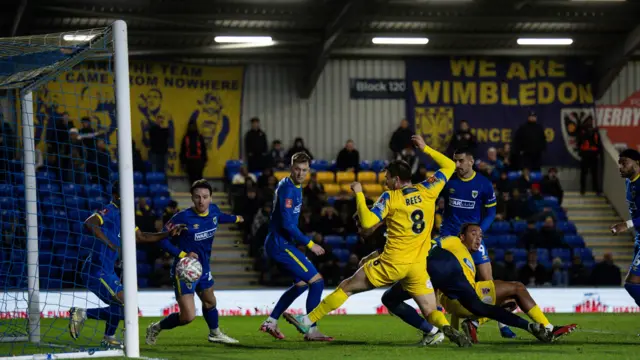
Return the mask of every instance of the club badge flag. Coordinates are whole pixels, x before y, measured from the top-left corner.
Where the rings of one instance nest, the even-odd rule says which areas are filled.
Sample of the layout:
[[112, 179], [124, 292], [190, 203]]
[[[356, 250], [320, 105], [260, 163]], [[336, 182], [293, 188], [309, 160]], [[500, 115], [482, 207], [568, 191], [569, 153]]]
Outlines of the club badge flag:
[[577, 157], [575, 150], [575, 137], [578, 126], [594, 115], [594, 100], [589, 67], [582, 61], [574, 59], [533, 58], [529, 59], [493, 58], [441, 58], [407, 60], [406, 67], [407, 96], [406, 100], [407, 118], [418, 134], [423, 136], [427, 144], [440, 151], [446, 151], [461, 120], [467, 120], [478, 141], [478, 156], [484, 157], [489, 147], [500, 147], [505, 143], [511, 143], [518, 128], [525, 123], [530, 112], [535, 112], [539, 123], [544, 127], [547, 146], [542, 162], [549, 165], [574, 165]]
[[[132, 139], [146, 161], [153, 141], [149, 135], [149, 130], [154, 123], [167, 130], [168, 154], [167, 176], [183, 176], [185, 172], [179, 158], [182, 141], [191, 122], [195, 122], [205, 141], [208, 160], [204, 172], [206, 178], [220, 178], [224, 176], [224, 167], [227, 160], [239, 158], [240, 124], [244, 67], [219, 67], [164, 63], [132, 62], [130, 66], [130, 86]], [[45, 147], [46, 133], [55, 129], [55, 121], [67, 113], [74, 126], [80, 129], [82, 125], [80, 120], [85, 116], [91, 119], [90, 126], [108, 139], [108, 146], [113, 159], [117, 148], [116, 130], [117, 126], [113, 79], [113, 70], [108, 63], [87, 63], [79, 65], [71, 71], [62, 74], [38, 91], [35, 103], [36, 143], [42, 151]]]
[[637, 91], [619, 104], [613, 105], [599, 105], [596, 107], [597, 123], [598, 127], [606, 133], [612, 143], [620, 148], [633, 148], [640, 151], [640, 91]]

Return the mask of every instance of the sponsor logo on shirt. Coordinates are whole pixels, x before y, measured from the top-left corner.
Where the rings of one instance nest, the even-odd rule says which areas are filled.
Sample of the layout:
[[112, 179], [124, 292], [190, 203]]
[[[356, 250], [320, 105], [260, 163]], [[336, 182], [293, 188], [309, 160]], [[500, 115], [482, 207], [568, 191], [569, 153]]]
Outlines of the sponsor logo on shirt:
[[382, 211], [384, 210], [385, 206], [385, 199], [381, 197], [376, 203], [374, 206], [376, 208]]
[[293, 213], [296, 214], [296, 213], [300, 213], [302, 204], [298, 204], [300, 205], [297, 205], [294, 209]]
[[474, 265], [473, 264], [468, 258], [464, 258], [464, 262], [466, 266], [467, 265], [471, 270], [471, 271], [475, 271]]
[[288, 208], [292, 208], [293, 206], [293, 200], [291, 199], [286, 199], [285, 202], [285, 207]]
[[197, 241], [203, 241], [208, 239], [213, 238], [213, 237], [215, 233], [216, 229], [213, 229], [209, 230], [197, 233], [194, 236], [194, 240]]
[[455, 198], [449, 198], [449, 205], [452, 207], [464, 209], [474, 209], [475, 207], [475, 201], [464, 200]]

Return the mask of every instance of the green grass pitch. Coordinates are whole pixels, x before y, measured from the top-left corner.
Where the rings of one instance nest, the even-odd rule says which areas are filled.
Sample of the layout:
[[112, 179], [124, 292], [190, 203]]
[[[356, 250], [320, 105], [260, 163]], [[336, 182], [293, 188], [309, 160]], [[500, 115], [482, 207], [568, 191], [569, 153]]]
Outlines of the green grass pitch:
[[[467, 359], [473, 357], [490, 360], [505, 359], [587, 359], [640, 359], [640, 339], [636, 335], [640, 330], [640, 314], [549, 314], [549, 319], [555, 324], [577, 323], [580, 327], [577, 331], [553, 344], [542, 344], [527, 333], [516, 329], [519, 338], [514, 340], [501, 338], [495, 322], [488, 323], [480, 328], [479, 336], [482, 343], [468, 349], [462, 349], [446, 341], [437, 347], [419, 347], [415, 345], [420, 338], [419, 333], [392, 316], [329, 316], [322, 321], [321, 328], [324, 333], [334, 336], [336, 340], [330, 343], [306, 343], [292, 326], [280, 319], [280, 328], [288, 338], [279, 341], [258, 331], [263, 317], [220, 317], [220, 324], [223, 331], [241, 342], [237, 345], [211, 344], [207, 342], [207, 328], [203, 319], [198, 318], [190, 325], [161, 333], [155, 346], [144, 345], [144, 333], [147, 326], [155, 318], [140, 318], [141, 353], [143, 357], [166, 359], [278, 359], [368, 359]], [[47, 320], [43, 320], [42, 330], [45, 338], [58, 345], [84, 346], [89, 347], [98, 344], [105, 325], [88, 321], [79, 340], [75, 344], [68, 336], [66, 319]], [[0, 344], [0, 356], [25, 354], [36, 352], [34, 348], [20, 344], [6, 344]]]

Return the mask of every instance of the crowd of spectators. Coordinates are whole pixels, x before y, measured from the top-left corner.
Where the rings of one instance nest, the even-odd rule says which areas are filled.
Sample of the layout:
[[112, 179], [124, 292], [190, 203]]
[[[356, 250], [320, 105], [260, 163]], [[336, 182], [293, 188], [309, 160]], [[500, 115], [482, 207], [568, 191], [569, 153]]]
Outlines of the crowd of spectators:
[[[518, 251], [497, 249], [491, 251], [495, 279], [519, 280], [526, 284], [562, 286], [571, 285], [599, 285], [620, 283], [620, 271], [615, 272], [610, 253], [596, 268], [610, 268], [608, 272], [594, 271], [592, 277], [593, 259], [589, 251], [585, 251], [586, 256], [573, 256], [551, 257], [559, 249], [567, 249], [570, 255], [573, 243], [568, 243], [558, 223], [566, 221], [566, 210], [561, 206], [564, 192], [560, 183], [557, 169], [551, 167], [543, 177], [540, 171], [540, 156], [546, 145], [543, 128], [538, 124], [535, 114], [531, 113], [526, 122], [516, 133], [517, 138], [525, 138], [524, 134], [531, 133], [533, 138], [523, 141], [515, 150], [508, 142], [500, 148], [489, 148], [485, 154], [476, 153], [475, 170], [492, 180], [498, 201], [496, 222], [526, 222], [526, 228], [516, 232], [517, 242], [512, 246]], [[246, 220], [244, 228], [244, 242], [250, 245], [250, 254], [257, 259], [256, 268], [262, 272], [261, 282], [268, 285], [285, 285], [291, 280], [282, 276], [277, 267], [264, 256], [262, 249], [268, 229], [269, 216], [272, 210], [274, 192], [278, 182], [274, 171], [286, 171], [290, 158], [295, 152], [304, 151], [313, 158], [302, 138], [296, 138], [289, 149], [285, 150], [280, 140], [272, 141], [271, 150], [267, 148], [267, 135], [260, 128], [260, 120], [256, 118], [251, 120], [252, 128], [245, 137], [245, 152], [254, 158], [246, 163], [253, 167], [243, 167], [229, 179], [235, 212], [243, 215]], [[323, 184], [318, 182], [317, 174], [312, 172], [303, 189], [303, 206], [298, 227], [326, 249], [325, 255], [319, 257], [301, 248], [324, 276], [330, 287], [353, 274], [360, 259], [376, 248], [356, 235], [357, 230], [351, 216], [355, 213], [355, 199], [344, 189], [336, 196], [327, 196]], [[392, 159], [403, 159], [413, 166], [413, 183], [427, 179], [434, 169], [421, 164], [411, 142], [412, 131], [403, 119], [388, 143]], [[332, 170], [337, 171], [358, 172], [362, 162], [354, 141], [349, 139], [338, 152]], [[458, 147], [477, 149], [477, 142], [468, 122], [462, 121], [452, 140], [451, 152]], [[432, 233], [437, 236], [445, 205], [444, 198], [439, 198]], [[341, 244], [337, 252], [333, 247], [335, 237], [343, 237], [348, 243], [346, 255]], [[555, 206], [548, 205], [550, 196]], [[538, 263], [538, 255], [545, 257]]]

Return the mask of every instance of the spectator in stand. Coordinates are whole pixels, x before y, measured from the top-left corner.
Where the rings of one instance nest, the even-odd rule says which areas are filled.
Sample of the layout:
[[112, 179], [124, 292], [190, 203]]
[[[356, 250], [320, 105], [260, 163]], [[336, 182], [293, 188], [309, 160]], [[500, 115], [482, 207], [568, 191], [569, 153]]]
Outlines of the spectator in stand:
[[510, 198], [507, 203], [507, 220], [519, 220], [525, 218], [526, 214], [526, 210], [527, 206], [526, 199], [522, 197], [520, 192], [517, 188], [512, 190]]
[[360, 158], [359, 152], [355, 149], [354, 140], [348, 139], [344, 147], [338, 154], [336, 161], [336, 167], [338, 171], [353, 171], [357, 172], [359, 170]]
[[403, 160], [408, 163], [411, 167], [411, 171], [413, 175], [417, 172], [419, 162], [419, 158], [417, 154], [413, 145], [411, 145], [411, 146], [404, 149], [398, 154], [398, 156], [397, 160]]
[[590, 282], [589, 275], [589, 271], [584, 265], [580, 256], [581, 255], [574, 255], [572, 259], [572, 264], [568, 271], [569, 275], [569, 286], [588, 286]]
[[289, 163], [291, 159], [294, 154], [299, 152], [303, 152], [307, 154], [312, 161], [313, 157], [310, 151], [306, 148], [304, 144], [304, 140], [300, 137], [297, 137], [294, 141], [294, 145], [291, 147], [287, 153], [286, 158], [286, 162]]
[[262, 172], [258, 178], [257, 183], [258, 188], [262, 189], [263, 188], [267, 187], [269, 178], [275, 175], [274, 174], [272, 167], [266, 167]]
[[491, 248], [488, 250], [488, 254], [490, 261], [492, 269], [492, 278], [498, 280], [498, 279], [502, 279], [504, 276], [505, 269], [504, 268], [504, 264], [495, 260], [495, 250]]
[[507, 192], [498, 192], [497, 195], [496, 216], [496, 220], [505, 221], [503, 220], [508, 220], [508, 209], [509, 193]]
[[167, 165], [169, 149], [169, 144], [171, 132], [169, 127], [165, 125], [166, 121], [164, 115], [157, 115], [155, 123], [151, 123], [149, 129], [149, 137], [150, 145], [148, 154], [152, 169], [152, 171], [157, 172], [165, 173]]
[[107, 187], [110, 183], [110, 155], [105, 142], [103, 139], [98, 139], [96, 142], [95, 159], [88, 158], [88, 163], [93, 164], [90, 168], [91, 182], [95, 184], [100, 184], [105, 191]]
[[17, 141], [17, 137], [15, 132], [13, 128], [9, 122], [5, 121], [0, 110], [0, 122], [2, 125], [0, 128], [0, 137], [2, 138], [2, 142], [0, 144], [0, 148], [4, 147], [5, 157], [9, 159], [16, 159], [16, 151], [18, 148], [16, 145]]
[[0, 182], [6, 182], [9, 178], [8, 164], [11, 159], [9, 155], [9, 150], [5, 139], [6, 135], [1, 127], [0, 130]]
[[260, 199], [264, 202], [270, 203], [273, 201], [275, 190], [277, 186], [278, 182], [277, 178], [274, 176], [272, 176], [268, 178], [267, 185], [265, 188], [261, 188], [259, 192]]
[[499, 192], [503, 193], [507, 193], [511, 192], [512, 188], [513, 188], [511, 182], [509, 181], [507, 172], [503, 171], [504, 172], [501, 172], [499, 177], [496, 181], [496, 187]]
[[78, 129], [72, 128], [69, 132], [71, 141], [72, 173], [73, 181], [77, 184], [85, 184], [86, 160], [86, 154], [83, 142], [82, 137], [79, 133]]
[[247, 180], [247, 179], [251, 179], [253, 183], [253, 184], [257, 183], [257, 180], [255, 175], [249, 172], [246, 166], [241, 166], [239, 170], [239, 173], [235, 174], [232, 179], [232, 184], [235, 185], [239, 185], [246, 184]]
[[475, 155], [475, 151], [477, 148], [477, 144], [475, 136], [471, 132], [469, 124], [466, 120], [461, 120], [458, 129], [454, 135], [453, 140], [451, 144], [451, 149], [467, 149], [471, 151]]
[[334, 255], [329, 262], [323, 268], [323, 270], [319, 270], [323, 276], [327, 286], [334, 287], [336, 286], [343, 280], [341, 274], [341, 268], [337, 258]]
[[146, 167], [143, 159], [139, 149], [136, 146], [136, 144], [134, 140], [132, 140], [132, 150], [133, 164], [133, 168], [134, 172], [137, 172], [146, 173]]
[[203, 178], [203, 172], [208, 160], [207, 147], [204, 138], [199, 131], [196, 120], [189, 123], [187, 131], [182, 141], [180, 151], [180, 160], [183, 167], [189, 178], [189, 184], [193, 184], [194, 182]]
[[519, 269], [519, 281], [523, 283], [526, 287], [533, 286], [539, 286], [543, 284], [548, 281], [547, 271], [542, 265], [538, 263], [537, 258], [537, 254], [536, 250], [530, 250], [527, 256], [528, 260], [526, 264]]
[[592, 273], [591, 284], [594, 286], [619, 286], [622, 282], [620, 268], [613, 263], [613, 255], [610, 253], [605, 253], [603, 257], [603, 261], [596, 264], [593, 269]]
[[256, 215], [259, 211], [262, 205], [261, 201], [256, 190], [257, 189], [247, 189], [246, 196], [242, 199], [241, 214], [245, 220], [241, 227], [243, 230], [245, 243], [248, 242], [249, 236], [251, 232], [251, 228], [254, 219]]
[[554, 216], [553, 210], [549, 207], [546, 208], [544, 198], [540, 191], [540, 184], [533, 184], [531, 187], [531, 194], [527, 202], [527, 217], [536, 221], [544, 219], [548, 216]]
[[324, 188], [322, 184], [318, 183], [317, 178], [317, 173], [313, 172], [310, 176], [310, 180], [303, 190], [304, 199], [307, 201], [308, 206], [318, 212], [322, 206], [321, 195], [325, 193]]
[[251, 226], [250, 247], [250, 256], [257, 256], [259, 249], [263, 247], [265, 238], [267, 237], [268, 231], [269, 219], [272, 211], [271, 207], [271, 203], [265, 202], [260, 210], [255, 215]]
[[352, 253], [349, 257], [346, 265], [344, 268], [343, 274], [343, 278], [348, 278], [352, 276], [359, 268], [358, 263], [359, 265], [359, 259], [357, 255]]
[[160, 288], [172, 288], [172, 278], [170, 274], [173, 265], [174, 259], [170, 254], [166, 253], [160, 257], [156, 259], [153, 274], [151, 275], [150, 282], [153, 287]]
[[341, 211], [346, 211], [350, 213], [355, 213], [356, 209], [356, 205], [355, 200], [348, 192], [344, 190], [340, 190], [339, 194], [337, 196], [333, 205], [335, 209], [339, 209]]
[[548, 215], [544, 220], [541, 228], [540, 228], [537, 246], [537, 248], [547, 248], [550, 253], [552, 249], [556, 248], [560, 248], [567, 247], [564, 241], [564, 234], [558, 230], [557, 230], [554, 218]]
[[347, 208], [344, 208], [339, 211], [340, 220], [343, 225], [343, 228], [342, 235], [345, 236], [356, 234], [358, 230], [355, 223], [352, 219], [352, 215], [351, 214], [348, 210]]
[[535, 249], [540, 242], [541, 242], [540, 238], [540, 234], [536, 227], [536, 222], [530, 219], [527, 223], [527, 228], [521, 235], [519, 241], [519, 247], [529, 250]]
[[48, 144], [49, 142], [48, 150], [58, 155], [61, 170], [65, 177], [63, 178], [69, 178], [68, 174], [71, 168], [70, 147], [70, 141], [69, 130], [74, 127], [73, 123], [66, 111], [60, 116], [54, 115], [55, 122], [53, 131], [47, 131], [46, 135]]
[[494, 147], [490, 147], [487, 151], [487, 158], [482, 160], [477, 160], [477, 165], [483, 165], [483, 171], [486, 176], [492, 181], [496, 181], [500, 178], [500, 174], [504, 171], [504, 165], [501, 160], [499, 160], [497, 155], [497, 151]]
[[512, 155], [511, 150], [511, 144], [509, 143], [505, 143], [502, 148], [498, 150], [498, 158], [501, 160], [505, 167], [505, 170], [513, 170], [513, 168], [511, 162]]
[[[320, 229], [320, 227], [316, 218], [309, 207], [303, 207], [302, 213], [300, 217], [298, 226], [302, 233], [309, 234], [315, 232]], [[326, 247], [324, 252], [327, 252]]]
[[523, 168], [520, 176], [516, 181], [515, 187], [519, 189], [521, 193], [525, 193], [532, 187], [532, 183], [530, 174], [530, 170], [527, 168]]
[[139, 198], [135, 208], [135, 224], [139, 227], [140, 231], [147, 232], [155, 232], [155, 224], [156, 218], [151, 208], [148, 203], [147, 198]]
[[285, 169], [286, 157], [286, 153], [283, 148], [280, 140], [274, 140], [272, 144], [271, 150], [269, 151], [269, 155], [272, 167], [277, 168], [275, 169], [281, 170]]
[[390, 140], [389, 147], [393, 154], [393, 159], [397, 159], [402, 151], [408, 147], [413, 147], [411, 138], [414, 134], [414, 131], [409, 128], [409, 123], [406, 119], [402, 119], [398, 128], [394, 132]]
[[309, 259], [316, 267], [321, 274], [325, 277], [325, 271], [328, 271], [328, 268], [331, 264], [335, 257], [332, 253], [332, 247], [325, 243], [323, 236], [319, 233], [315, 233], [312, 237], [312, 241], [316, 244], [320, 245], [325, 250], [324, 254], [319, 256], [310, 251], [306, 252]]
[[602, 192], [599, 180], [599, 170], [600, 155], [602, 152], [602, 146], [599, 134], [599, 130], [595, 127], [592, 118], [588, 118], [583, 124], [578, 131], [576, 142], [578, 152], [581, 159], [580, 162], [580, 191], [584, 196], [586, 189], [586, 184], [587, 172], [591, 173], [593, 188], [598, 195]]
[[320, 225], [321, 233], [326, 236], [327, 235], [341, 235], [344, 230], [344, 225], [342, 222], [336, 209], [330, 206], [325, 206], [321, 211]]
[[432, 229], [434, 235], [439, 235], [441, 224], [442, 224], [444, 215], [446, 202], [444, 197], [441, 197], [437, 199], [433, 229], [433, 231]]
[[513, 253], [511, 250], [507, 250], [505, 253], [503, 265], [504, 265], [504, 278], [498, 280], [509, 281], [518, 281], [519, 276], [517, 267], [515, 262]]
[[542, 154], [546, 149], [546, 139], [543, 126], [538, 123], [535, 112], [530, 112], [526, 123], [520, 126], [517, 130], [513, 141], [514, 147], [514, 152], [517, 156], [519, 160], [518, 164], [522, 168], [528, 168], [534, 171], [540, 171]]
[[251, 124], [251, 129], [246, 134], [244, 139], [245, 143], [245, 152], [249, 171], [254, 172], [262, 171], [266, 167], [265, 158], [268, 152], [268, 146], [267, 137], [263, 130], [260, 127], [260, 118], [255, 117], [250, 120]]
[[557, 287], [564, 287], [568, 286], [568, 275], [567, 271], [563, 269], [563, 264], [561, 258], [555, 258], [552, 263], [551, 276], [551, 282], [552, 286]]
[[559, 204], [562, 204], [564, 192], [557, 176], [557, 168], [550, 168], [547, 175], [545, 175], [541, 183], [541, 191], [543, 195], [548, 196], [552, 196], [557, 198]]
[[426, 166], [423, 164], [418, 164], [418, 166], [417, 171], [413, 174], [412, 178], [412, 182], [413, 184], [417, 184], [423, 181], [427, 180], [427, 171], [428, 173]]
[[174, 215], [180, 211], [178, 207], [178, 203], [174, 200], [170, 200], [167, 206], [164, 210], [162, 220], [162, 224], [166, 224]]

